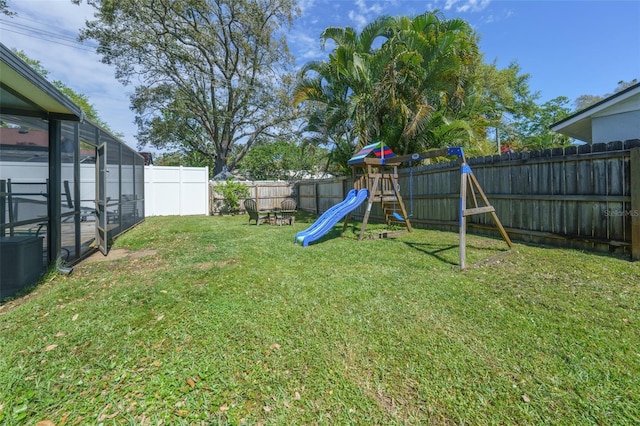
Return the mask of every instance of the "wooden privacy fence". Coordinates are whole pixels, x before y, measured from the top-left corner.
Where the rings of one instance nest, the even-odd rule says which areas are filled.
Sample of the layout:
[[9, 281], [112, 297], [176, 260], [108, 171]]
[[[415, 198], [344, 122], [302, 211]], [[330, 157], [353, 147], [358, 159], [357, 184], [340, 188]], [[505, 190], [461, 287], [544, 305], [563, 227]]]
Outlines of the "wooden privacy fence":
[[[279, 208], [282, 201], [287, 198], [292, 198], [297, 200], [296, 185], [295, 183], [283, 181], [239, 181], [248, 187], [249, 191], [249, 198], [254, 198], [257, 202], [257, 206], [259, 210], [270, 210], [275, 208]], [[216, 187], [220, 185], [225, 185], [226, 181], [212, 181], [210, 185], [209, 207], [211, 214], [216, 214], [221, 212], [224, 206], [224, 200], [222, 195], [216, 191]], [[240, 203], [240, 210], [244, 211], [243, 199]]]
[[[349, 190], [353, 188], [353, 181], [345, 178], [331, 178], [333, 179], [313, 180], [307, 180], [299, 182], [298, 193], [298, 204], [300, 209], [318, 214], [321, 214], [344, 199]], [[354, 212], [356, 217], [362, 217], [358, 209], [358, 212]]]
[[[635, 260], [640, 259], [640, 139], [599, 144], [575, 146], [467, 159], [468, 163], [512, 239], [528, 242], [594, 250], [630, 253]], [[457, 230], [459, 214], [460, 168], [458, 163], [439, 163], [434, 165], [413, 167], [411, 183], [409, 169], [401, 169], [399, 177], [400, 191], [415, 227]], [[298, 204], [300, 209], [320, 214], [343, 199], [354, 182], [349, 178], [326, 180], [301, 181], [298, 188]], [[482, 233], [497, 233], [489, 215], [477, 215], [467, 219], [469, 229]], [[381, 211], [374, 206], [370, 220], [382, 222], [383, 218]], [[351, 216], [362, 219], [365, 210], [362, 205]]]

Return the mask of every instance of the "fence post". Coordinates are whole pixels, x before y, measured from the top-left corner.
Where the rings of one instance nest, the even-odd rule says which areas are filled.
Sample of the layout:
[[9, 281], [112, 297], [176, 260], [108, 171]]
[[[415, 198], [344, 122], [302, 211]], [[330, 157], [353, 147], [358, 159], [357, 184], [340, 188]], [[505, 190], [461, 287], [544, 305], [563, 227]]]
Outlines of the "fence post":
[[348, 179], [344, 178], [342, 180], [342, 189], [341, 198], [343, 201], [346, 197], [347, 191], [348, 193], [346, 186], [347, 188], [347, 180]]
[[183, 212], [183, 191], [182, 191], [184, 183], [183, 168], [182, 164], [179, 166], [178, 177], [178, 210], [179, 214], [177, 215], [182, 216]]
[[259, 196], [259, 186], [257, 182], [258, 181], [253, 180], [255, 198], [256, 202], [256, 208], [260, 209]]
[[630, 180], [631, 212], [631, 240], [632, 248], [631, 250], [632, 260], [640, 260], [640, 148], [633, 148], [630, 152]]
[[203, 188], [205, 193], [206, 201], [206, 214], [207, 216], [211, 215], [210, 202], [210, 191], [209, 174], [209, 170], [208, 166], [205, 166], [205, 172], [204, 170], [205, 176], [205, 185], [207, 185]]

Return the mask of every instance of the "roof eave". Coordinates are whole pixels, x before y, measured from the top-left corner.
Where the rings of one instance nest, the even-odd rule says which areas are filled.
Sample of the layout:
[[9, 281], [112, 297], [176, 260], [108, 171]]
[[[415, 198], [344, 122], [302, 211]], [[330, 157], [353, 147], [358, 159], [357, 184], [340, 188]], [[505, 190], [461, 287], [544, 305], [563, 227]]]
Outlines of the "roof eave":
[[570, 137], [574, 137], [564, 132], [564, 129], [580, 121], [588, 118], [590, 120], [592, 116], [603, 110], [628, 98], [640, 93], [640, 83], [638, 83], [609, 97], [604, 99], [557, 122], [548, 127], [554, 131], [565, 134]]
[[2, 82], [13, 89], [24, 88], [29, 90], [19, 90], [20, 93], [29, 93], [29, 98], [37, 104], [39, 108], [51, 115], [52, 118], [80, 121], [84, 121], [84, 114], [81, 108], [72, 101], [9, 49], [4, 44], [0, 43], [0, 57], [3, 63]]

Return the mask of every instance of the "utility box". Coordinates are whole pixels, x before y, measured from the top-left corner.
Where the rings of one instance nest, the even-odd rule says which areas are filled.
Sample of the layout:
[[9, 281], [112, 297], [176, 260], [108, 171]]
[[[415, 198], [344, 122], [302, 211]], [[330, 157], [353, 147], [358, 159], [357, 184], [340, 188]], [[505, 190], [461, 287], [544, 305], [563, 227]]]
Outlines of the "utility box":
[[37, 283], [43, 272], [43, 238], [32, 236], [10, 236], [6, 237], [0, 237], [0, 301], [13, 296], [18, 293], [23, 289]]

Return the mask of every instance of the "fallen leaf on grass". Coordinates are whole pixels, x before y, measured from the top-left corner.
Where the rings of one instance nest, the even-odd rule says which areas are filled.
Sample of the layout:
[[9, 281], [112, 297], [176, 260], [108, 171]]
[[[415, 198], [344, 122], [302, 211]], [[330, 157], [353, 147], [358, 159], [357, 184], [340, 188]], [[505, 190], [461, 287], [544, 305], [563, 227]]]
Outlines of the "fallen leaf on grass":
[[522, 396], [522, 400], [526, 403], [530, 403], [530, 399], [528, 395], [527, 394], [523, 394]]
[[36, 426], [55, 426], [55, 423], [49, 420], [43, 420], [36, 423]]
[[72, 318], [72, 321], [76, 321], [78, 318], [79, 314], [75, 314]]
[[65, 335], [65, 333], [61, 332], [59, 332], [55, 334], [54, 337], [64, 337]]
[[119, 412], [117, 411], [111, 414], [106, 414], [105, 412], [112, 409], [113, 405], [109, 403], [103, 408], [99, 417], [98, 416], [98, 421], [102, 422], [104, 420], [108, 419], [112, 419], [118, 416]]
[[58, 345], [56, 344], [52, 344], [50, 345], [45, 348], [45, 351], [50, 351], [58, 347]]
[[66, 424], [68, 419], [68, 417], [70, 414], [71, 413], [67, 413], [63, 415], [60, 420], [59, 426], [62, 426]]
[[263, 409], [265, 412], [270, 412], [271, 410], [272, 409], [268, 406], [264, 406]]
[[228, 411], [229, 409], [229, 408], [226, 403], [224, 404], [223, 405], [219, 407], [218, 411], [223, 412]]
[[195, 387], [195, 383], [193, 379], [189, 379], [188, 378], [187, 383], [193, 390]]
[[152, 365], [158, 367], [162, 364], [160, 361], [156, 360], [157, 361], [153, 361]]
[[299, 392], [297, 390], [294, 395], [294, 399], [297, 400], [301, 400], [301, 396]]
[[164, 317], [166, 315], [163, 314], [159, 315], [156, 319], [157, 321], [161, 321]]
[[120, 412], [116, 412], [108, 415], [107, 414], [103, 414], [98, 417], [98, 421], [102, 422], [104, 420], [109, 420], [114, 418], [118, 416]]
[[270, 349], [279, 349], [281, 347], [280, 344], [276, 343], [274, 343], [270, 345]]

